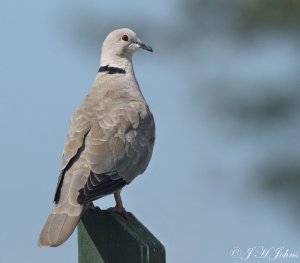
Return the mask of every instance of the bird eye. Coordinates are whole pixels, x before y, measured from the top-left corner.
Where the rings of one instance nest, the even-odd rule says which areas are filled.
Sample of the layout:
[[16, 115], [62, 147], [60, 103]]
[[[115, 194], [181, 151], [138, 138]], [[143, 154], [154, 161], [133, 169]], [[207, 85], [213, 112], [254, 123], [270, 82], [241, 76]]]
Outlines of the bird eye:
[[128, 35], [123, 35], [122, 38], [122, 40], [127, 42], [129, 39]]

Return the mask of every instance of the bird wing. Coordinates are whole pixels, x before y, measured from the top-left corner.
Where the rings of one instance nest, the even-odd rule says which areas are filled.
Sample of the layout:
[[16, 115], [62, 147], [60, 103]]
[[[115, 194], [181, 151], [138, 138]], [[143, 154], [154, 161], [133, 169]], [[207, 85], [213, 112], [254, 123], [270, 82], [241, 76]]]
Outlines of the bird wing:
[[151, 113], [145, 103], [140, 101], [132, 101], [123, 106], [110, 104], [110, 110], [106, 111], [98, 112], [98, 118], [93, 121], [90, 132], [87, 134], [85, 147], [86, 155], [86, 159], [89, 165], [91, 172], [85, 185], [80, 191], [78, 202], [83, 203], [89, 202], [116, 191], [120, 189], [126, 184], [130, 183], [134, 178], [145, 170], [151, 158], [155, 135], [154, 121]]
[[60, 198], [61, 190], [63, 183], [64, 177], [66, 172], [74, 163], [79, 158], [81, 153], [85, 147], [85, 139], [88, 133], [91, 128], [91, 124], [89, 120], [89, 116], [88, 116], [86, 111], [84, 111], [83, 107], [79, 107], [74, 113], [72, 117], [68, 133], [65, 142], [62, 155], [61, 162], [61, 172], [58, 180], [54, 198], [54, 202], [57, 204]]

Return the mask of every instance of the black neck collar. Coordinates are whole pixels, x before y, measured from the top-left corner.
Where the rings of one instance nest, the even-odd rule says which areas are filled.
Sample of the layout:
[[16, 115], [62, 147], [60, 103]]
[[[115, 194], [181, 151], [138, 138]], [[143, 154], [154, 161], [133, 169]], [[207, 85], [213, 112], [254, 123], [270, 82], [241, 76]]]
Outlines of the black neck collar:
[[99, 70], [97, 71], [100, 72], [107, 72], [107, 74], [124, 74], [127, 72], [124, 69], [116, 67], [111, 67], [108, 65], [104, 66], [100, 66]]

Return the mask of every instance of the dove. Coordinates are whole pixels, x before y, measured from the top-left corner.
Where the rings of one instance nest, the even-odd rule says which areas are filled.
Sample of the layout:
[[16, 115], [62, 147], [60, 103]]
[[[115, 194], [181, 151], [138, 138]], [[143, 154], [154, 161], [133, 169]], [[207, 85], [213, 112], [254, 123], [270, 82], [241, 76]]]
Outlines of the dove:
[[133, 181], [136, 177], [144, 172], [148, 165], [152, 154], [155, 138], [155, 125], [152, 113], [142, 94], [135, 76], [132, 61], [133, 54], [139, 50], [153, 51], [151, 47], [142, 42], [132, 30], [127, 28], [113, 30], [104, 40], [101, 51], [100, 67], [90, 91], [83, 101], [73, 114], [65, 141], [61, 159], [61, 169], [56, 189], [53, 208], [39, 236], [38, 245], [54, 247], [59, 246], [68, 239], [76, 227], [83, 213], [92, 206], [92, 202], [97, 199], [114, 193], [116, 204], [112, 211], [126, 215], [126, 211], [123, 206], [120, 193], [123, 187]]

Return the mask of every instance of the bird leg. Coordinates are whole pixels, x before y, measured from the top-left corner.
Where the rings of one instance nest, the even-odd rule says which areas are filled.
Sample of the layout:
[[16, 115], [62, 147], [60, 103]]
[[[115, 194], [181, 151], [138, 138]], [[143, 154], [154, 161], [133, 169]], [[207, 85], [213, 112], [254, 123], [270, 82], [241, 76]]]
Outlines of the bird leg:
[[112, 211], [122, 215], [123, 217], [133, 223], [134, 223], [133, 219], [131, 218], [123, 206], [123, 205], [120, 193], [122, 191], [120, 190], [115, 192], [114, 193], [114, 197], [116, 202], [116, 206], [112, 209]]
[[116, 203], [115, 208], [114, 206], [113, 211], [119, 213], [124, 213], [122, 212], [126, 211], [123, 206], [122, 200], [121, 198], [120, 191], [116, 191], [115, 193], [114, 191], [114, 196]]

